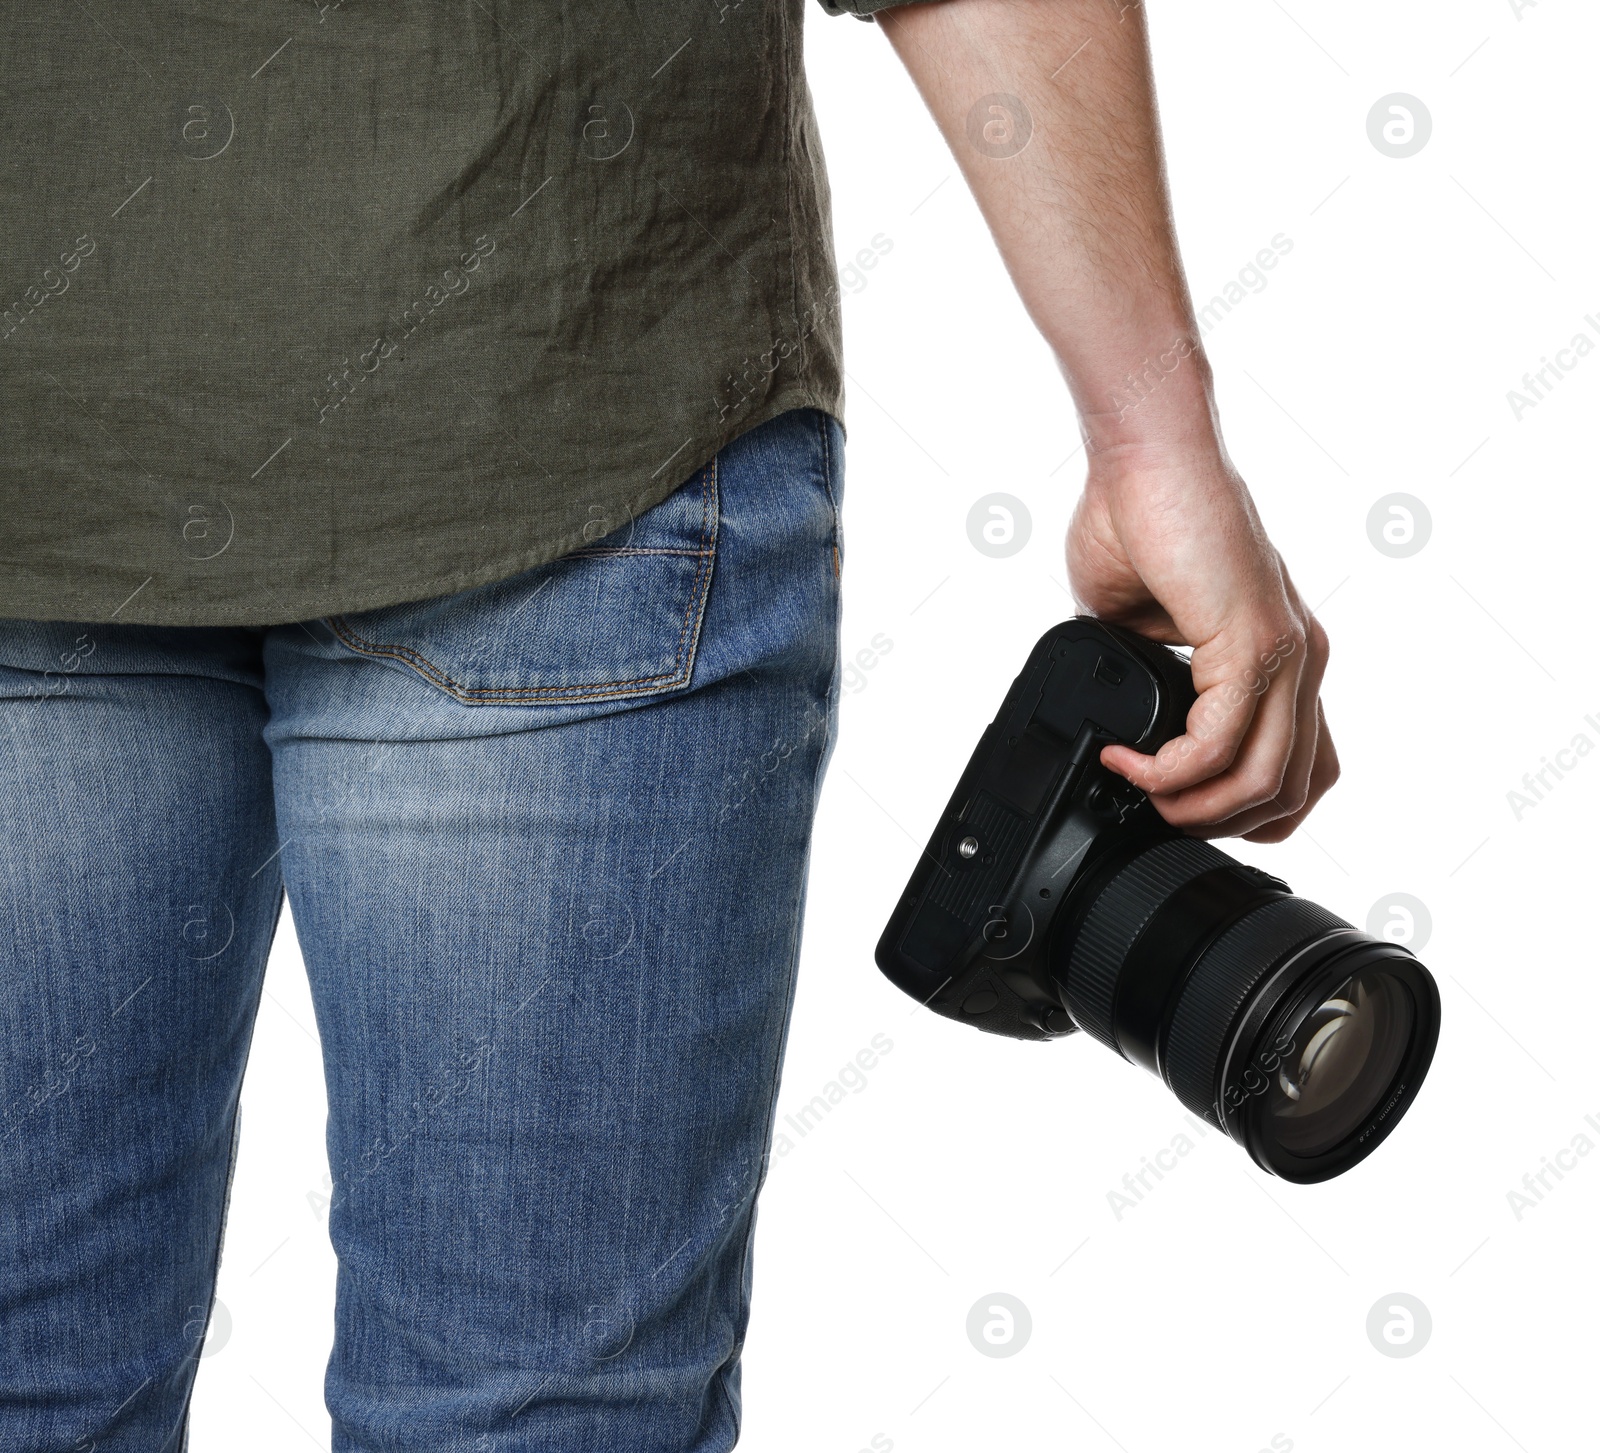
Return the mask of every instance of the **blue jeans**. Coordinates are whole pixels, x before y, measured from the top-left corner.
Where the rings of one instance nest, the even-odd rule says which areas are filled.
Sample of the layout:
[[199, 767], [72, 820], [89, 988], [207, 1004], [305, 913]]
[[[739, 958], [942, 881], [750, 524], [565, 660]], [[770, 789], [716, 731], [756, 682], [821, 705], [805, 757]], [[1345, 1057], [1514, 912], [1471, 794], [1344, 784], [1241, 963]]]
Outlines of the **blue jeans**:
[[573, 556], [461, 594], [322, 620], [255, 628], [0, 621], [0, 1445], [8, 1453], [178, 1453], [213, 1292], [238, 1135], [238, 1100], [269, 947], [286, 890], [314, 996], [329, 1101], [330, 1233], [338, 1260], [335, 1340], [324, 1386], [336, 1450], [604, 1453], [729, 1449], [736, 1441], [755, 1204], [765, 1165], [797, 961], [813, 810], [837, 725], [841, 431], [828, 415], [797, 409], [746, 433], [666, 501]]

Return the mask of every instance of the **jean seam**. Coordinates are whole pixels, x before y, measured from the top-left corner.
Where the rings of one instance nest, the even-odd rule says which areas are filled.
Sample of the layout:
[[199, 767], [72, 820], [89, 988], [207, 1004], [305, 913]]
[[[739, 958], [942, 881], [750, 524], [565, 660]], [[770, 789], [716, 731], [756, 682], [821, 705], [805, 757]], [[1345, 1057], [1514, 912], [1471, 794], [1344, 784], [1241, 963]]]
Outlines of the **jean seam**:
[[[751, 1263], [759, 1197], [767, 1179], [784, 1062], [797, 989], [807, 894], [804, 885], [792, 918], [786, 1000], [773, 1061], [768, 1074], [768, 1106], [759, 1171], [751, 1197], [739, 1274], [739, 1311], [741, 1324], [748, 1319], [749, 1301], [744, 1292], [746, 1272]], [[824, 730], [813, 772], [811, 795], [813, 818], [836, 731], [836, 714], [839, 696], [839, 634], [842, 623], [842, 600], [837, 584], [832, 590], [832, 664], [824, 697]], [[718, 1372], [718, 1386], [732, 1422], [736, 1441], [742, 1428], [728, 1388], [728, 1378], [742, 1348], [742, 1334], [738, 1351]], [[801, 882], [808, 885], [812, 841], [808, 835]], [[824, 439], [824, 455], [827, 459], [830, 450]], [[829, 497], [833, 499], [830, 470]]]
[[[230, 1121], [230, 1144], [229, 1159], [211, 1264], [211, 1284], [205, 1320], [194, 1354], [195, 1369], [184, 1398], [180, 1438], [176, 1453], [188, 1453], [190, 1416], [195, 1385], [205, 1339], [208, 1334], [215, 1309], [220, 1268], [235, 1176], [241, 1135], [242, 1082], [235, 1096]], [[272, 927], [266, 937], [268, 948], [276, 937], [286, 899], [286, 889], [280, 884]]]
[[[236, 1095], [230, 1117], [230, 1150], [221, 1208], [211, 1261], [210, 1287], [205, 1316], [197, 1343], [189, 1355], [194, 1364], [183, 1398], [178, 1426], [175, 1453], [188, 1453], [190, 1421], [193, 1397], [204, 1344], [215, 1308], [221, 1256], [239, 1149], [242, 1095]], [[163, 1441], [163, 1451], [173, 1443], [170, 1438]], [[283, 894], [280, 889], [280, 913]]]
[[816, 413], [817, 427], [820, 433], [823, 458], [823, 480], [833, 517], [833, 536], [832, 543], [835, 577], [839, 578], [842, 573], [843, 542], [842, 537], [842, 514], [839, 501], [833, 487], [833, 469], [834, 455], [830, 427], [831, 417], [819, 409]]

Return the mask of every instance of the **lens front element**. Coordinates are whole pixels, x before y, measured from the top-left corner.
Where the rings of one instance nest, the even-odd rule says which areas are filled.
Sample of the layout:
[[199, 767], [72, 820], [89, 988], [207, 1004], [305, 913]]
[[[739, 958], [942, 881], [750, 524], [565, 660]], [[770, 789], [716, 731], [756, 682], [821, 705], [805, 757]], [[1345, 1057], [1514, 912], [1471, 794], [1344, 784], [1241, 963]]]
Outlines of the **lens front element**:
[[1413, 1030], [1415, 1013], [1409, 993], [1391, 975], [1369, 970], [1351, 977], [1311, 1011], [1298, 1030], [1299, 1047], [1285, 1061], [1272, 1083], [1264, 1109], [1264, 1130], [1285, 1152], [1313, 1157], [1333, 1148], [1361, 1126], [1387, 1096], [1393, 1086]]
[[[1264, 982], [1257, 1015], [1250, 1016], [1227, 1056], [1224, 1084], [1250, 1083], [1250, 1094], [1224, 1091], [1221, 1107], [1228, 1127], [1263, 1168], [1294, 1182], [1315, 1182], [1338, 1175], [1366, 1157], [1389, 1134], [1413, 1100], [1432, 1061], [1441, 1017], [1437, 985], [1424, 967], [1402, 948], [1353, 933], [1306, 946], [1287, 967]], [[1250, 1071], [1241, 1064], [1271, 1069], [1252, 1085]], [[1246, 1040], [1253, 1038], [1255, 1046], [1246, 1058]]]

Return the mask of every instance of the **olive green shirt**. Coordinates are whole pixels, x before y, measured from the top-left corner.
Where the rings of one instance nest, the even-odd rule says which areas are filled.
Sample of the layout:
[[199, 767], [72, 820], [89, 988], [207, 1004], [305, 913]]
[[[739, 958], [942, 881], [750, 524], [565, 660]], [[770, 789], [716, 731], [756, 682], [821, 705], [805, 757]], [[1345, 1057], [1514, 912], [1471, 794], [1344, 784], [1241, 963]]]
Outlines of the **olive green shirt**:
[[[280, 623], [458, 591], [526, 569], [606, 536], [670, 493], [740, 432], [797, 405], [842, 411], [840, 326], [826, 175], [802, 63], [800, 0], [124, 0], [116, 5], [5, 5], [0, 35], [0, 617], [201, 625]], [[902, 0], [821, 0], [827, 11], [865, 16]]]

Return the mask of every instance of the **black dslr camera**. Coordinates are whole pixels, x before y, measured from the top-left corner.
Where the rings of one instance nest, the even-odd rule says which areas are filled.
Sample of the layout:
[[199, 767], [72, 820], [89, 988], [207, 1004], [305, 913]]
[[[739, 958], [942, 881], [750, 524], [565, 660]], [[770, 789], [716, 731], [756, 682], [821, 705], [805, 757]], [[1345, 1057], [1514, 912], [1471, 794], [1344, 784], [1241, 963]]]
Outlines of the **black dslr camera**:
[[1043, 635], [977, 747], [876, 949], [877, 964], [897, 986], [939, 1014], [994, 1033], [1041, 1041], [1080, 1029], [1161, 1078], [1187, 1108], [1243, 1145], [1261, 1168], [1296, 1183], [1329, 1179], [1362, 1160], [1394, 1128], [1421, 1086], [1437, 1042], [1441, 1004], [1433, 977], [1405, 948], [1368, 935], [1291, 891], [1287, 884], [1167, 825], [1141, 790], [1099, 764], [1100, 749], [1115, 741], [1150, 754], [1181, 733], [1196, 696], [1185, 658], [1126, 630], [1080, 616]]

